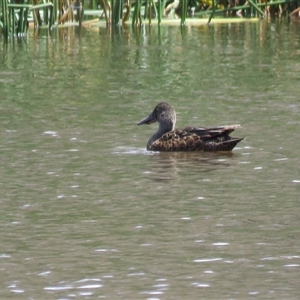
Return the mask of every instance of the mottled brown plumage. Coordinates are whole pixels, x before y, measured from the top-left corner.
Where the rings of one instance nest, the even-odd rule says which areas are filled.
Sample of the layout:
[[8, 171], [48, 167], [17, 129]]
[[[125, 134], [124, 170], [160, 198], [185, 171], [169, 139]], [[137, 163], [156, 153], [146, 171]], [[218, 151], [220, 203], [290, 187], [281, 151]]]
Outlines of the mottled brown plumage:
[[175, 109], [168, 102], [162, 102], [158, 104], [150, 115], [140, 121], [137, 125], [150, 124], [157, 121], [159, 125], [158, 131], [148, 140], [147, 147], [148, 150], [157, 151], [208, 151], [212, 152], [219, 151], [230, 151], [244, 138], [234, 138], [228, 135], [241, 125], [220, 126], [211, 128], [199, 127], [188, 127], [181, 129], [175, 129], [176, 117]]

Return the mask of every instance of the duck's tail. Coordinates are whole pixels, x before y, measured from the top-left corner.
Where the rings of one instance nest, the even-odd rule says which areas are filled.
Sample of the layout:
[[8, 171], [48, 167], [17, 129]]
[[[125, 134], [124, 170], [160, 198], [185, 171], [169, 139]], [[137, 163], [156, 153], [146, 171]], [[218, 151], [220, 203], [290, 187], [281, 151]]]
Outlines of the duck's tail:
[[232, 151], [237, 144], [245, 138], [237, 138], [227, 137], [227, 139], [225, 140], [220, 141], [212, 140], [208, 142], [204, 143], [204, 147], [203, 149], [204, 151], [215, 152], [215, 151], [222, 152], [227, 152]]

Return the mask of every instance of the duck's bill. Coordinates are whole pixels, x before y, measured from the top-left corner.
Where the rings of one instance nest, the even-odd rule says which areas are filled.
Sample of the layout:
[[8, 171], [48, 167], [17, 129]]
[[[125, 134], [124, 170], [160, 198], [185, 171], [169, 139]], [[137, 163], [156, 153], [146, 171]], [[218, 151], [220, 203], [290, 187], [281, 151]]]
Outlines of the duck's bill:
[[151, 113], [151, 114], [137, 123], [137, 125], [147, 124], [148, 125], [152, 123], [156, 122], [156, 120], [153, 116], [153, 113]]

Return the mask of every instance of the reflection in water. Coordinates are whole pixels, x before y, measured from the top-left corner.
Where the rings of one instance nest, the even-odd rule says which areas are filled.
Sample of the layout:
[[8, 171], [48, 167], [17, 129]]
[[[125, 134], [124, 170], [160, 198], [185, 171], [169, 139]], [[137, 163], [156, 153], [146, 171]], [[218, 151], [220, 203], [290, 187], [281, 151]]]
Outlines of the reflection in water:
[[231, 165], [230, 159], [235, 155], [231, 152], [160, 152], [147, 151], [145, 148], [123, 147], [119, 146], [115, 148], [112, 154], [122, 155], [145, 155], [149, 157], [146, 164], [144, 173], [150, 178], [155, 181], [166, 180], [173, 180], [180, 179], [181, 174], [188, 172], [191, 174], [195, 173], [202, 173], [211, 172], [222, 167], [227, 167]]
[[230, 153], [226, 154], [216, 153], [194, 152], [160, 152], [149, 157], [150, 163], [146, 164], [148, 168], [147, 173], [151, 179], [155, 181], [166, 180], [180, 180], [183, 174], [188, 173], [191, 175], [199, 173], [213, 172], [217, 168], [229, 166], [231, 164], [225, 159], [233, 156]]

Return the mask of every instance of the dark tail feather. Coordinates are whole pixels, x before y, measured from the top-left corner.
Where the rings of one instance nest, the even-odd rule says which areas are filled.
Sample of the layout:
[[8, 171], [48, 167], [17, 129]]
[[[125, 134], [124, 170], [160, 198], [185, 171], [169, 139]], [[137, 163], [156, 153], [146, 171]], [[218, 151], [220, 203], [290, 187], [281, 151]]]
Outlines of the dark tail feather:
[[223, 151], [225, 152], [232, 151], [237, 144], [245, 138], [229, 138], [228, 140], [217, 142], [209, 142], [204, 145], [204, 151], [211, 151], [209, 152], [216, 151]]
[[220, 143], [219, 145], [220, 149], [217, 151], [232, 151], [237, 144], [245, 138], [231, 138], [231, 139]]

